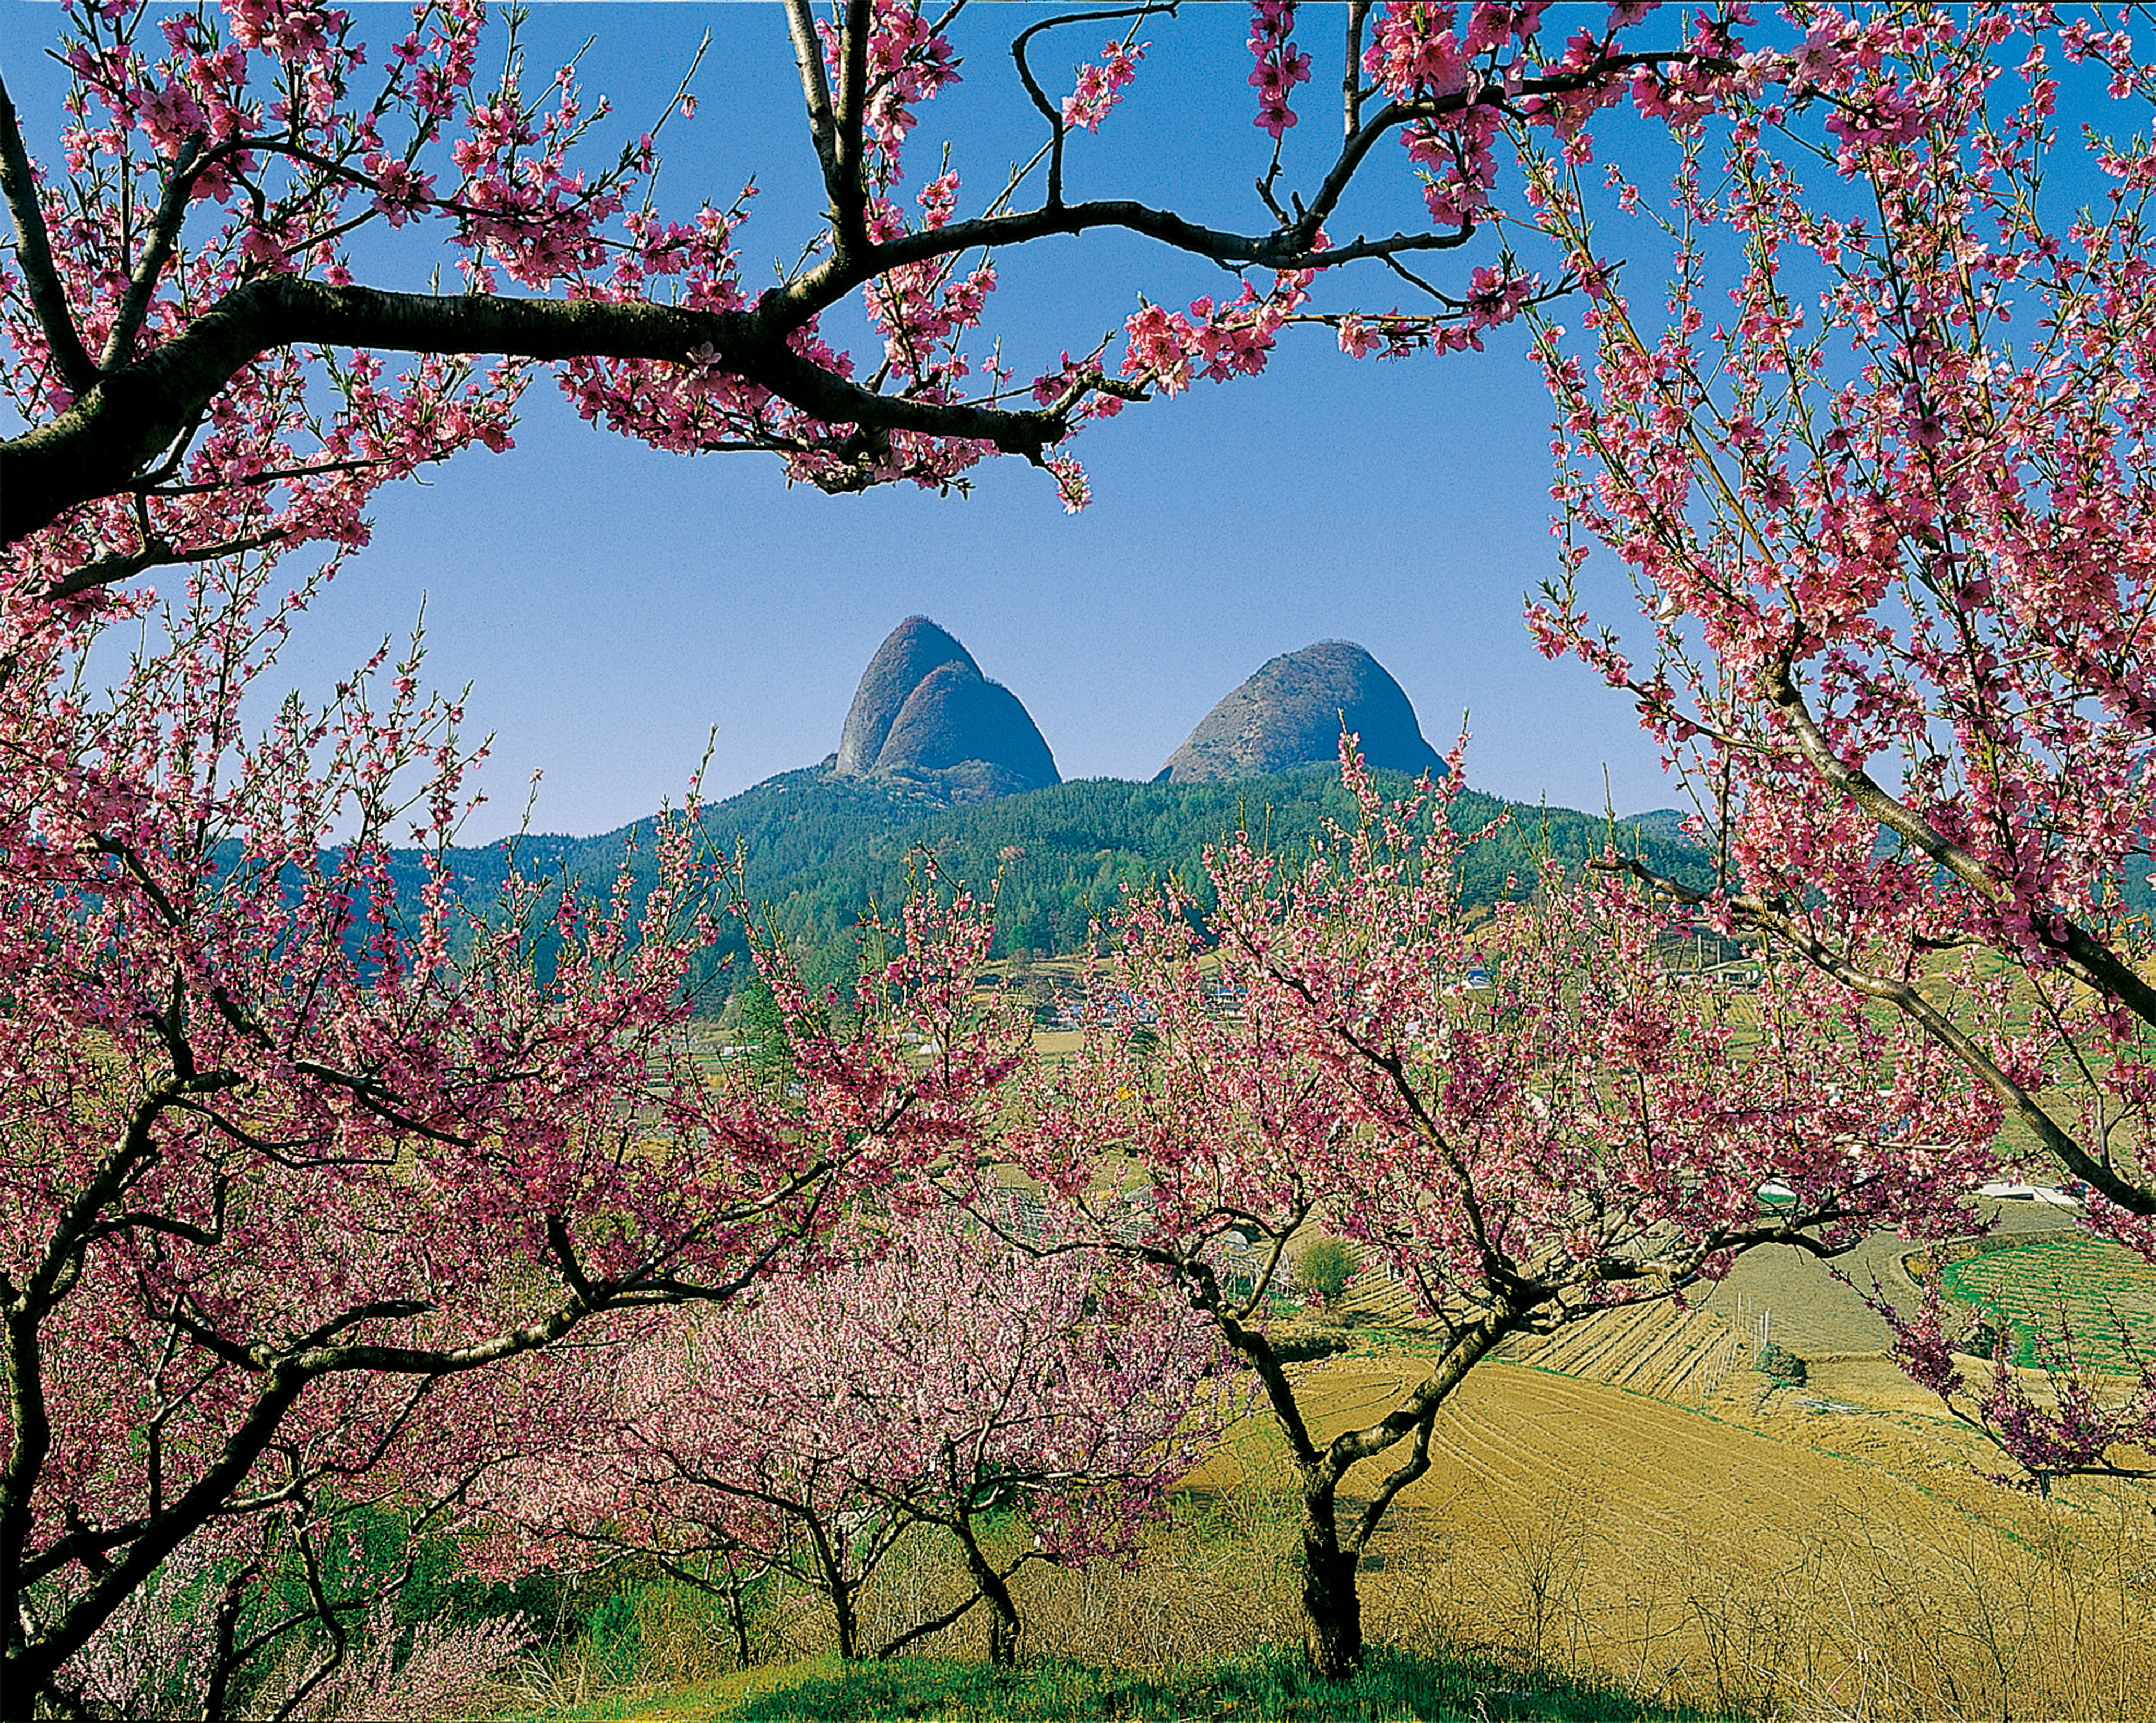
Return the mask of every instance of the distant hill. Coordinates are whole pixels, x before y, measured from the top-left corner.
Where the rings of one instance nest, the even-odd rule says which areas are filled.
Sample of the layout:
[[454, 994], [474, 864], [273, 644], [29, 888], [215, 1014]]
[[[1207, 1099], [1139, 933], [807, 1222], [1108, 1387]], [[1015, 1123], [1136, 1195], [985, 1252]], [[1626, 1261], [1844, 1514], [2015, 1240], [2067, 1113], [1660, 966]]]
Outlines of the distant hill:
[[[998, 951], [1061, 954], [1084, 949], [1092, 919], [1112, 913], [1124, 884], [1142, 887], [1174, 875], [1209, 908], [1203, 852], [1243, 826], [1278, 852], [1301, 851], [1327, 821], [1354, 819], [1336, 763], [1343, 714], [1389, 790], [1403, 794], [1420, 772], [1445, 770], [1399, 685], [1358, 645], [1327, 640], [1271, 660], [1217, 706], [1153, 782], [1061, 781], [1048, 745], [1014, 694], [984, 677], [963, 645], [927, 617], [909, 616], [885, 640], [863, 673], [834, 752], [819, 764], [779, 774], [702, 812], [702, 837], [716, 852], [743, 856], [740, 887], [760, 920], [782, 935], [817, 985], [852, 974], [856, 925], [873, 905], [892, 911], [904, 900], [917, 851], [932, 852], [945, 877], [998, 893]], [[1471, 855], [1460, 888], [1470, 903], [1488, 903], [1532, 880], [1537, 856], [1545, 851], [1574, 867], [1613, 839], [1671, 872], [1696, 870], [1700, 855], [1659, 811], [1640, 830], [1567, 810], [1512, 805], [1510, 829]], [[514, 845], [515, 864], [526, 878], [575, 879], [587, 893], [608, 889], [635, 826], [592, 837], [526, 836]], [[512, 862], [509, 846], [453, 851], [449, 861], [458, 892], [475, 905], [495, 899]], [[749, 974], [745, 938], [732, 931], [701, 981], [711, 999], [721, 1001]], [[1509, 808], [1490, 795], [1462, 790], [1452, 816], [1462, 830], [1482, 827]], [[400, 889], [419, 883], [417, 856], [399, 858]], [[648, 850], [632, 862], [640, 888], [652, 879]]]
[[1417, 775], [1426, 770], [1444, 776], [1444, 761], [1421, 733], [1412, 703], [1396, 680], [1363, 647], [1353, 642], [1327, 640], [1272, 659], [1221, 699], [1164, 765], [1157, 780], [1178, 784], [1240, 781], [1307, 764], [1329, 764], [1336, 759], [1342, 727], [1359, 735], [1363, 758], [1374, 768]]
[[[1333, 766], [1304, 766], [1233, 784], [1078, 780], [964, 806], [945, 805], [938, 791], [901, 777], [842, 778], [826, 764], [778, 775], [703, 812], [703, 836], [717, 851], [745, 852], [744, 889], [749, 900], [800, 954], [811, 980], [819, 985], [851, 974], [855, 925], [873, 902], [891, 910], [904, 898], [913, 851], [931, 851], [946, 875], [984, 892], [999, 878], [998, 952], [1068, 953], [1084, 947], [1091, 919], [1113, 911], [1122, 883], [1144, 886], [1173, 873], [1204, 896], [1203, 851], [1243, 825], [1279, 852], [1301, 851], [1327, 818], [1351, 820], [1354, 813]], [[1470, 903], [1489, 903], [1531, 880], [1536, 854], [1544, 851], [1575, 867], [1612, 836], [1669, 872], [1699, 873], [1702, 858], [1696, 847], [1572, 810], [1507, 804], [1476, 791], [1461, 791], [1454, 805], [1455, 824], [1470, 829], [1509, 811], [1510, 828], [1471, 856], [1460, 889]], [[605, 890], [634, 826], [585, 840], [547, 836], [522, 840], [519, 862], [526, 874], [569, 872], [588, 891]], [[458, 887], [470, 900], [491, 898], [506, 875], [506, 851], [500, 846], [452, 853]], [[712, 998], [721, 1000], [746, 973], [744, 940], [729, 934], [732, 970], [706, 977]], [[1386, 789], [1398, 794], [1411, 782], [1402, 774], [1380, 774]]]
[[1625, 824], [1661, 840], [1678, 844], [1686, 844], [1691, 841], [1684, 830], [1684, 821], [1694, 816], [1686, 810], [1674, 808], [1662, 808], [1623, 816]]

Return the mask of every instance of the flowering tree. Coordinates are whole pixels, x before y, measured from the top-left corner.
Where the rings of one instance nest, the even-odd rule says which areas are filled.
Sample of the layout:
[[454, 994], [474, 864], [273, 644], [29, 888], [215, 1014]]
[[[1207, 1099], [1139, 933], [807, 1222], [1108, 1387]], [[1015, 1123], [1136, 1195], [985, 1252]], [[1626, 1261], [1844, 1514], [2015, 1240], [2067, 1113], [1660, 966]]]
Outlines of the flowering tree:
[[[328, 1719], [355, 1717], [415, 1723], [468, 1712], [532, 1641], [528, 1624], [513, 1616], [463, 1623], [424, 1618], [408, 1627], [396, 1619], [392, 1592], [373, 1589], [342, 1636], [355, 1643], [352, 1653], [328, 1665], [286, 1656], [244, 1695], [243, 1715]], [[235, 1590], [206, 1550], [191, 1546], [162, 1567], [149, 1586], [134, 1594], [70, 1669], [71, 1685], [93, 1714], [116, 1716], [228, 1716], [242, 1650], [234, 1630]], [[280, 1633], [278, 1650], [290, 1650]]]
[[[799, 1085], [783, 1093], [704, 1068], [685, 1033], [687, 965], [716, 936], [713, 871], [696, 856], [693, 817], [660, 824], [655, 888], [634, 917], [627, 875], [598, 903], [565, 888], [542, 919], [540, 885], [513, 878], [501, 906], [461, 904], [440, 857], [460, 807], [454, 709], [418, 702], [416, 658], [355, 677], [322, 713], [288, 700], [259, 740], [242, 733], [240, 704], [274, 661], [290, 608], [263, 601], [265, 558], [213, 563], [167, 609], [113, 594], [90, 610], [23, 598], [8, 609], [0, 680], [0, 1309], [9, 1402], [0, 1441], [0, 1683], [11, 1715], [69, 1691], [80, 1655], [162, 1563], [198, 1536], [229, 1554], [275, 1520], [304, 1548], [311, 1518], [372, 1476], [454, 1478], [495, 1417], [468, 1378], [550, 1344], [603, 1313], [676, 1300], [724, 1301], [773, 1258], [826, 1227], [862, 1180], [886, 1182], [966, 1137], [1009, 1055], [966, 996], [988, 928], [967, 902], [913, 903], [887, 964], [866, 971], [857, 1028], [844, 1040], [824, 1031], [783, 965], [770, 971], [795, 1033]], [[115, 617], [136, 620], [143, 644], [108, 697], [90, 696], [83, 662]], [[427, 856], [424, 887], [400, 902], [391, 883], [388, 845], [415, 840]], [[543, 971], [532, 947], [543, 929], [559, 948]]]
[[[1635, 697], [1643, 723], [1692, 782], [1725, 874], [1702, 903], [1726, 923], [1758, 930], [1936, 1038], [1996, 1097], [2025, 1147], [2046, 1154], [2091, 1192], [2090, 1223], [2146, 1255], [2156, 1254], [2148, 876], [2156, 817], [2150, 748], [2156, 554], [2148, 447], [2153, 320], [2148, 218], [2156, 146], [2114, 132], [2156, 98], [2156, 70], [2121, 23], [1986, 5], [1964, 9], [1800, 10], [1801, 41], [1748, 60], [1744, 75], [1674, 114], [1682, 148], [1666, 203], [1610, 170], [1608, 209], [1582, 168], [1548, 161], [1534, 171], [1543, 221], [1589, 291], [1579, 339], [1538, 321], [1537, 347], [1560, 406], [1566, 571], [1533, 615], [1547, 651], [1574, 652]], [[1643, 644], [1594, 624], [1580, 581], [1595, 544], [1614, 550], [1635, 582], [1647, 624]], [[1596, 259], [1666, 239], [1669, 316], [1645, 321]], [[2029, 1419], [1994, 1420], [2010, 1451], [2041, 1469], [2056, 1458]], [[2078, 150], [2061, 146], [2061, 108], [2078, 97], [2092, 120]], [[2122, 1428], [2156, 1416], [2145, 1382]]]
[[2114, 1314], [2118, 1343], [2133, 1385], [2123, 1396], [2104, 1371], [2092, 1368], [2062, 1312], [2057, 1334], [2035, 1336], [2037, 1360], [2046, 1382], [2046, 1404], [2031, 1393], [2026, 1377], [2014, 1367], [2017, 1336], [2004, 1323], [1992, 1335], [1990, 1371], [1974, 1392], [1950, 1338], [1943, 1299], [1933, 1285], [1915, 1312], [1897, 1312], [1880, 1297], [1869, 1301], [1893, 1330], [1895, 1360], [1911, 1378], [1935, 1392], [1947, 1412], [2015, 1462], [2015, 1473], [1993, 1474], [1993, 1481], [2047, 1495], [2055, 1479], [2081, 1475], [2149, 1477], [2149, 1467], [2123, 1464], [2117, 1451], [2124, 1448], [2147, 1455], [2156, 1441], [2156, 1366], [2143, 1355], [2128, 1324]]
[[[1038, 1250], [1080, 1242], [1167, 1271], [1257, 1374], [1298, 1474], [1307, 1651], [1320, 1672], [1347, 1674], [1363, 1654], [1355, 1569], [1393, 1500], [1428, 1470], [1434, 1419], [1470, 1371], [1503, 1340], [1611, 1303], [1664, 1296], [1725, 1272], [1735, 1252], [1774, 1241], [1829, 1257], [1881, 1225], [1929, 1235], [1957, 1223], [1953, 1199], [1986, 1165], [1997, 1110], [1956, 1062], [1920, 1033], [1877, 1023], [1821, 977], [1769, 961], [1758, 993], [1738, 996], [1696, 986], [1666, 959], [1666, 917], [1611, 877], [1584, 886], [1549, 868], [1528, 895], [1479, 919], [1457, 900], [1456, 870], [1479, 834], [1455, 834], [1445, 818], [1462, 774], [1388, 805], [1351, 750], [1343, 764], [1361, 815], [1301, 859], [1270, 856], [1243, 837], [1208, 859], [1219, 908], [1202, 926], [1179, 892], [1127, 903], [1078, 1053], [1033, 1070], [1009, 1153], [1061, 1199], [1057, 1217], [1027, 1240]], [[1291, 1237], [1320, 1222], [1408, 1284], [1440, 1344], [1427, 1374], [1375, 1419], [1322, 1436], [1266, 1327], [1270, 1297]], [[1343, 1517], [1338, 1493], [1358, 1468], [1382, 1460], [1391, 1468], [1360, 1485], [1365, 1504]], [[1770, 1179], [1794, 1193], [1785, 1209], [1763, 1208], [1758, 1191]], [[997, 1192], [977, 1188], [973, 1201], [997, 1213]]]
[[[664, 214], [645, 196], [661, 127], [693, 116], [688, 84], [641, 137], [601, 160], [591, 131], [607, 116], [566, 72], [529, 85], [512, 26], [499, 56], [486, 43], [481, 0], [425, 0], [405, 34], [367, 52], [350, 14], [305, 0], [247, 0], [157, 15], [116, 0], [73, 0], [59, 48], [75, 81], [57, 131], [63, 175], [35, 164], [29, 134], [0, 85], [0, 175], [16, 237], [0, 282], [7, 397], [28, 428], [0, 444], [0, 535], [38, 583], [79, 591], [244, 544], [364, 542], [364, 502], [377, 486], [478, 441], [500, 450], [531, 363], [550, 363], [580, 413], [664, 449], [770, 450], [793, 478], [842, 491], [901, 479], [947, 487], [985, 456], [1011, 452], [1051, 468], [1070, 507], [1084, 501], [1084, 476], [1060, 449], [1079, 426], [1151, 391], [1257, 372], [1290, 321], [1326, 325], [1352, 353], [1471, 345], [1539, 291], [1494, 260], [1456, 293], [1418, 285], [1419, 309], [1363, 316], [1308, 308], [1313, 273], [1363, 260], [1389, 264], [1466, 244], [1493, 211], [1500, 115], [1564, 134], [1642, 69], [1689, 67], [1698, 50], [1632, 51], [1620, 39], [1643, 8], [1626, 3], [1546, 54], [1541, 0], [1445, 8], [1354, 4], [1347, 9], [1340, 143], [1302, 193], [1290, 191], [1280, 150], [1312, 61], [1298, 45], [1294, 0], [1261, 0], [1250, 13], [1257, 125], [1274, 142], [1251, 231], [1220, 230], [1130, 198], [1066, 198], [1068, 158], [1110, 119], [1166, 12], [1142, 3], [1032, 23], [1009, 45], [1042, 131], [1033, 161], [965, 213], [960, 173], [947, 163], [903, 195], [921, 106], [958, 81], [953, 5], [932, 19], [912, 0], [845, 0], [824, 18], [806, 0], [784, 8], [826, 202], [820, 236], [779, 285], [751, 295], [735, 262], [748, 194]], [[1250, 274], [1235, 296], [1132, 313], [1119, 353], [1089, 341], [1025, 377], [973, 341], [998, 276], [988, 253], [1108, 229]], [[1344, 241], [1325, 230], [1388, 138], [1424, 182], [1430, 229]], [[399, 292], [366, 285], [356, 249], [421, 246], [437, 234], [467, 291]], [[1112, 33], [1060, 99], [1044, 83], [1045, 33], [1090, 24]], [[855, 295], [880, 347], [859, 357], [831, 346], [819, 320]], [[421, 356], [393, 375], [380, 354]]]
[[[1130, 1555], [1140, 1533], [1219, 1431], [1228, 1403], [1219, 1336], [1160, 1288], [1158, 1271], [1081, 1252], [1034, 1260], [950, 1212], [926, 1212], [833, 1242], [839, 1260], [766, 1283], [751, 1303], [658, 1324], [626, 1354], [608, 1350], [582, 1361], [595, 1412], [586, 1436], [495, 1474], [485, 1499], [522, 1533], [504, 1540], [514, 1561], [529, 1536], [558, 1560], [599, 1550], [656, 1557], [677, 1575], [708, 1586], [716, 1570], [781, 1568], [824, 1593], [844, 1658], [863, 1654], [858, 1598], [885, 1555], [913, 1527], [942, 1527], [959, 1546], [973, 1588], [955, 1607], [903, 1629], [875, 1651], [885, 1657], [988, 1604], [991, 1661], [1010, 1663], [1022, 1626], [1009, 1581], [1027, 1561], [1077, 1563]], [[983, 1541], [982, 1515], [1011, 1507], [1022, 1511], [1034, 1541], [1003, 1561]]]

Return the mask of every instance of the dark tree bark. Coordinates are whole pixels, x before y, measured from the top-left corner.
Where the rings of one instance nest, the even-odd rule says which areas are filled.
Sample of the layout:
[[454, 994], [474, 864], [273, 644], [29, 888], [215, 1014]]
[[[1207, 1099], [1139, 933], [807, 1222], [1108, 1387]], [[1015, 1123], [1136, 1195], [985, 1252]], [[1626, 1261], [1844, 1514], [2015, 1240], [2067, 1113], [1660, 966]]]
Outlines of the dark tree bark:
[[841, 1545], [834, 1542], [819, 1515], [804, 1511], [798, 1517], [808, 1533], [824, 1590], [831, 1602], [839, 1657], [849, 1663], [860, 1658], [859, 1623], [855, 1599], [870, 1570], [850, 1576]]
[[1306, 1519], [1303, 1532], [1301, 1602], [1305, 1618], [1305, 1651], [1312, 1670], [1329, 1679], [1347, 1679], [1361, 1669], [1364, 1653], [1359, 1596], [1355, 1582], [1360, 1552], [1340, 1549], [1335, 1528], [1330, 1524], [1330, 1501], [1327, 1502], [1326, 1523], [1314, 1527]]
[[[1322, 182], [1290, 212], [1260, 185], [1273, 224], [1250, 233], [1213, 228], [1133, 199], [1064, 202], [1060, 173], [1065, 124], [1026, 66], [1026, 30], [1012, 44], [1022, 80], [1049, 126], [1054, 157], [1045, 202], [875, 241], [866, 219], [870, 193], [862, 136], [867, 6], [851, 5], [845, 24], [843, 88], [829, 89], [805, 5], [789, 6], [811, 137], [824, 172], [828, 246], [818, 263], [762, 294], [752, 311], [711, 313], [658, 303], [393, 292], [287, 275], [260, 276], [223, 295], [169, 342], [137, 357], [131, 339], [97, 361], [85, 351], [56, 269], [16, 113], [0, 85], [0, 175], [28, 290], [74, 402], [52, 419], [0, 444], [0, 545], [25, 538], [87, 500], [131, 494], [244, 366], [278, 348], [314, 346], [553, 361], [574, 357], [710, 363], [752, 382], [825, 425], [855, 428], [869, 454], [893, 430], [979, 441], [1037, 463], [1070, 431], [1070, 414], [1093, 389], [1142, 399], [1140, 388], [1096, 377], [1045, 409], [936, 402], [856, 384], [794, 352], [788, 339], [823, 311], [893, 268], [1106, 229], [1133, 234], [1231, 270], [1327, 268], [1462, 246], [1477, 230], [1471, 216], [1456, 229], [1349, 238], [1320, 250], [1320, 234], [1377, 145], [1405, 123], [1443, 120], [1479, 105], [1517, 115], [1521, 104], [1623, 79], [1635, 68], [1691, 62], [1691, 53], [1614, 54], [1592, 68], [1544, 73], [1509, 91], [1481, 84], [1441, 95], [1389, 101], [1365, 119], [1354, 64], [1345, 76], [1345, 137]], [[178, 252], [192, 179], [242, 146], [275, 156], [285, 147], [276, 136], [191, 147], [173, 165], [136, 295], [146, 295]], [[1431, 290], [1435, 316], [1457, 315], [1466, 301]], [[1363, 7], [1350, 22], [1350, 48], [1360, 39]]]
[[982, 1597], [988, 1602], [991, 1612], [988, 1640], [989, 1663], [995, 1667], [1010, 1667], [1015, 1664], [1017, 1644], [1023, 1626], [1004, 1574], [993, 1566], [980, 1547], [968, 1513], [961, 1512], [953, 1521], [953, 1528], [965, 1556], [969, 1571]]

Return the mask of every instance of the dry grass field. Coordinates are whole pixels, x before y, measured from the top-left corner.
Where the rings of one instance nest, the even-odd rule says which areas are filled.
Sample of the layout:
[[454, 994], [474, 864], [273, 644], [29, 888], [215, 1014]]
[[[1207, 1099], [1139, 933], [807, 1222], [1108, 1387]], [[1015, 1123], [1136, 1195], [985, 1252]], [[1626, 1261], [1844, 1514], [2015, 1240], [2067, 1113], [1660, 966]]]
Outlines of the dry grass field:
[[[2148, 1717], [2156, 1714], [2156, 1496], [2133, 1483], [2074, 1483], [2038, 1501], [1979, 1476], [1982, 1453], [1882, 1360], [1818, 1366], [1803, 1388], [1778, 1387], [1748, 1368], [1734, 1371], [1702, 1407], [1507, 1362], [1480, 1370], [1440, 1419], [1430, 1474], [1402, 1497], [1364, 1565], [1365, 1621], [1372, 1639], [1413, 1649], [1476, 1648], [1512, 1659], [1525, 1679], [1554, 1671], [1619, 1683], [1639, 1700], [1766, 1717]], [[1035, 1650], [1102, 1662], [1201, 1655], [1293, 1634], [1290, 1569], [1265, 1549], [1284, 1551], [1291, 1505], [1268, 1468], [1273, 1443], [1255, 1426], [1240, 1447], [1192, 1481], [1216, 1504], [1218, 1561], [1209, 1572], [1198, 1525], [1162, 1538], [1137, 1575], [1043, 1576], [1029, 1598]], [[1373, 1355], [1306, 1366], [1308, 1391], [1332, 1427], [1371, 1414], [1408, 1383], [1415, 1361]]]
[[[1477, 1373], [1441, 1419], [1431, 1468], [1382, 1539], [1367, 1592], [1381, 1637], [1497, 1646], [1537, 1664], [1620, 1679], [1636, 1695], [1768, 1715], [2108, 1716], [2156, 1715], [2156, 1543], [2148, 1496], [2134, 1485], [2074, 1485], [2041, 1502], [1997, 1488], [1977, 1474], [1978, 1451], [1882, 1361], [1857, 1360], [1815, 1368], [1804, 1388], [1776, 1387], [1748, 1369], [1735, 1372], [1700, 1410], [1614, 1386], [1504, 1364]], [[1404, 1377], [1371, 1359], [1332, 1367], [1326, 1396], [1342, 1418]]]
[[[1620, 1690], [1641, 1708], [1687, 1705], [1718, 1715], [1817, 1719], [2156, 1718], [2156, 1494], [2133, 1482], [2070, 1483], [2041, 1500], [1986, 1482], [1979, 1447], [1880, 1358], [1815, 1364], [1803, 1387], [1780, 1386], [1741, 1366], [1692, 1404], [1506, 1360], [1479, 1369], [1440, 1420], [1430, 1474], [1404, 1495], [1365, 1562], [1363, 1587], [1369, 1638], [1411, 1652], [1473, 1651], [1515, 1670], [1523, 1692], [1545, 1677], [1568, 1676]], [[1270, 1429], [1253, 1419], [1227, 1451], [1193, 1479], [1184, 1511], [1152, 1540], [1134, 1571], [1024, 1570], [1019, 1589], [1028, 1655], [1122, 1669], [1202, 1664], [1295, 1638], [1292, 1502]], [[1417, 1360], [1378, 1350], [1301, 1367], [1306, 1396], [1329, 1429], [1370, 1413], [1408, 1382]], [[867, 1600], [865, 1628], [898, 1627], [963, 1594], [949, 1556], [926, 1544], [896, 1554]], [[823, 1652], [828, 1634], [812, 1598], [781, 1599], [765, 1621], [766, 1654], [783, 1661]], [[978, 1658], [978, 1627], [969, 1622], [921, 1648], [934, 1657]], [[672, 1680], [696, 1679], [694, 1646], [682, 1645]], [[644, 1643], [657, 1651], [665, 1624], [654, 1619]]]

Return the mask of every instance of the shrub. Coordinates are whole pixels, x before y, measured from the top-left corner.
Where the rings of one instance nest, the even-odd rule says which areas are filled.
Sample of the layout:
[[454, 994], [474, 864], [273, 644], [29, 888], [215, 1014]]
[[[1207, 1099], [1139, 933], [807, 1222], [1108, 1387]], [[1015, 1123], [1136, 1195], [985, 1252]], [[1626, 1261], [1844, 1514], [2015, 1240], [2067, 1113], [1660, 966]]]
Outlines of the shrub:
[[1353, 1343], [1349, 1335], [1333, 1329], [1296, 1325], [1270, 1330], [1267, 1338], [1276, 1357], [1285, 1364], [1318, 1360], [1350, 1350]]
[[1760, 1349], [1753, 1361], [1753, 1368], [1784, 1386], [1802, 1386], [1807, 1380], [1806, 1367], [1803, 1360], [1778, 1343], [1770, 1343]]
[[1355, 1252], [1344, 1240], [1322, 1236], [1304, 1247], [1298, 1260], [1299, 1283], [1303, 1290], [1329, 1307], [1337, 1303], [1361, 1266]]

